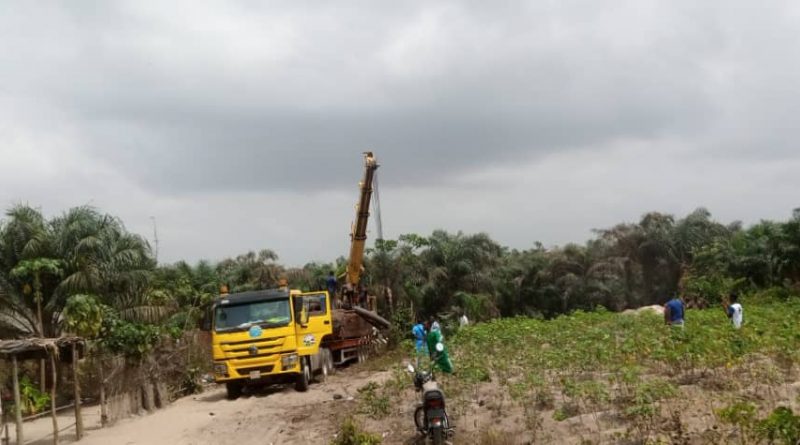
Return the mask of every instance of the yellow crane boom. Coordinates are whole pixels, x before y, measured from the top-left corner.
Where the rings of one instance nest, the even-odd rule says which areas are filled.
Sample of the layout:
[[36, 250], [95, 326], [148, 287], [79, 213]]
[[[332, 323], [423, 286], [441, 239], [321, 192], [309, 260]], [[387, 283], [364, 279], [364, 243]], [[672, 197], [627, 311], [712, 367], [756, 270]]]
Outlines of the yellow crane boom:
[[364, 152], [365, 168], [363, 180], [359, 183], [360, 193], [359, 200], [356, 206], [356, 211], [355, 220], [352, 225], [351, 230], [351, 245], [349, 259], [346, 271], [346, 281], [355, 288], [358, 284], [362, 275], [364, 250], [367, 237], [367, 225], [369, 216], [370, 202], [373, 191], [373, 184], [375, 172], [379, 166], [372, 152]]

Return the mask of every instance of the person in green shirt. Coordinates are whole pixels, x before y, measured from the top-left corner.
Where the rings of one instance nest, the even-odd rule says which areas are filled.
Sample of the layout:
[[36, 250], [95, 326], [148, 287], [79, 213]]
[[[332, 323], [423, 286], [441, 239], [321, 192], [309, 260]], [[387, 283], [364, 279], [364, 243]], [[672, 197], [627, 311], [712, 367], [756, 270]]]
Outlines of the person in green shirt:
[[426, 340], [431, 359], [435, 359], [435, 364], [441, 371], [449, 374], [453, 374], [453, 366], [450, 360], [446, 346], [441, 352], [437, 351], [436, 346], [438, 343], [442, 343], [443, 338], [440, 330], [432, 330], [430, 320], [426, 325], [426, 329], [428, 332]]

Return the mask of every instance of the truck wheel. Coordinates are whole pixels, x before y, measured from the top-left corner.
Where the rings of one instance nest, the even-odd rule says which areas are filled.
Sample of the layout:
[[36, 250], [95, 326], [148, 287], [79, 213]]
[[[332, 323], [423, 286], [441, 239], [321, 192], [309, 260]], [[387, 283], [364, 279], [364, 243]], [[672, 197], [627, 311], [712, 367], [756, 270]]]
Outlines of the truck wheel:
[[333, 374], [333, 362], [332, 355], [330, 349], [324, 348], [321, 355], [322, 363], [321, 371], [318, 379], [321, 383], [325, 381], [329, 375]]
[[330, 349], [325, 348], [325, 352], [326, 362], [328, 366], [328, 375], [333, 375], [335, 372], [335, 367], [333, 358], [333, 354]]
[[241, 396], [243, 388], [243, 385], [239, 382], [227, 382], [226, 384], [227, 398], [230, 400], [234, 400]]
[[301, 368], [301, 373], [297, 376], [295, 385], [295, 389], [298, 391], [303, 392], [307, 391], [311, 377], [311, 369], [305, 358], [300, 360]]
[[315, 376], [315, 381], [319, 383], [324, 383], [329, 375], [329, 370], [328, 357], [326, 353], [328, 349], [320, 349], [320, 364], [319, 373]]

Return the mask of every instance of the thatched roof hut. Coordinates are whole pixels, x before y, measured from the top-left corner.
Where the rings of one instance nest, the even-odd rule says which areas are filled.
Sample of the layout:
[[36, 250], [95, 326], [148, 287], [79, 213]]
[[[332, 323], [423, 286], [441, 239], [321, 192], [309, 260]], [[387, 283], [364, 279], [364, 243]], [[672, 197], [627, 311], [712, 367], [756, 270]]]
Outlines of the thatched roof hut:
[[57, 371], [56, 360], [72, 364], [73, 373], [75, 376], [73, 384], [75, 401], [76, 435], [79, 441], [83, 434], [83, 425], [80, 406], [80, 389], [77, 376], [77, 361], [85, 352], [85, 341], [81, 337], [72, 337], [15, 339], [11, 340], [0, 340], [0, 359], [11, 361], [15, 408], [16, 438], [18, 444], [24, 443], [23, 426], [21, 411], [19, 376], [19, 361], [28, 360], [41, 360], [43, 365], [45, 360], [49, 359], [52, 373], [51, 394], [51, 415], [53, 422], [53, 443], [58, 444], [59, 430], [56, 419], [56, 393]]
[[36, 338], [5, 340], [0, 340], [0, 359], [10, 359], [13, 355], [19, 360], [42, 359], [48, 359], [51, 353], [55, 353], [63, 362], [72, 362], [72, 346], [75, 345], [80, 358], [84, 353], [85, 345], [85, 340], [79, 337], [70, 336], [72, 337], [46, 338]]

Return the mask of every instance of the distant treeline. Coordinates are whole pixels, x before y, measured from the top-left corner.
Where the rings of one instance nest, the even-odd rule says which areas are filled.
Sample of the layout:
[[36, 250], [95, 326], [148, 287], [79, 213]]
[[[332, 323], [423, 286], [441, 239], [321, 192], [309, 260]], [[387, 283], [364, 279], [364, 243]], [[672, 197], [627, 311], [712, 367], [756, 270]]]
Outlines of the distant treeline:
[[[644, 215], [639, 222], [596, 231], [596, 236], [585, 243], [547, 249], [537, 242], [528, 250], [509, 249], [492, 240], [487, 233], [469, 234], [435, 231], [429, 236], [406, 234], [395, 240], [378, 240], [367, 252], [364, 281], [379, 299], [381, 310], [420, 317], [465, 312], [473, 320], [501, 316], [530, 315], [550, 317], [577, 309], [592, 309], [600, 305], [613, 310], [658, 303], [677, 293], [697, 304], [717, 301], [730, 291], [769, 293], [771, 297], [784, 298], [797, 294], [800, 278], [800, 209], [786, 222], [763, 221], [745, 229], [738, 223], [726, 225], [715, 222], [704, 208], [681, 218], [655, 212]], [[185, 262], [157, 266], [150, 244], [143, 237], [127, 232], [121, 220], [88, 207], [77, 207], [49, 220], [37, 209], [22, 205], [9, 209], [0, 224], [0, 337], [20, 336], [33, 331], [56, 336], [66, 328], [108, 338], [109, 347], [139, 351], [138, 343], [157, 337], [150, 327], [178, 330], [194, 326], [202, 307], [218, 294], [221, 283], [236, 291], [275, 287], [281, 278], [287, 278], [292, 286], [307, 290], [323, 288], [328, 271], [343, 272], [346, 262], [342, 256], [332, 263], [310, 263], [300, 269], [282, 266], [273, 250], [254, 251], [214, 263], [202, 261], [193, 265]]]

